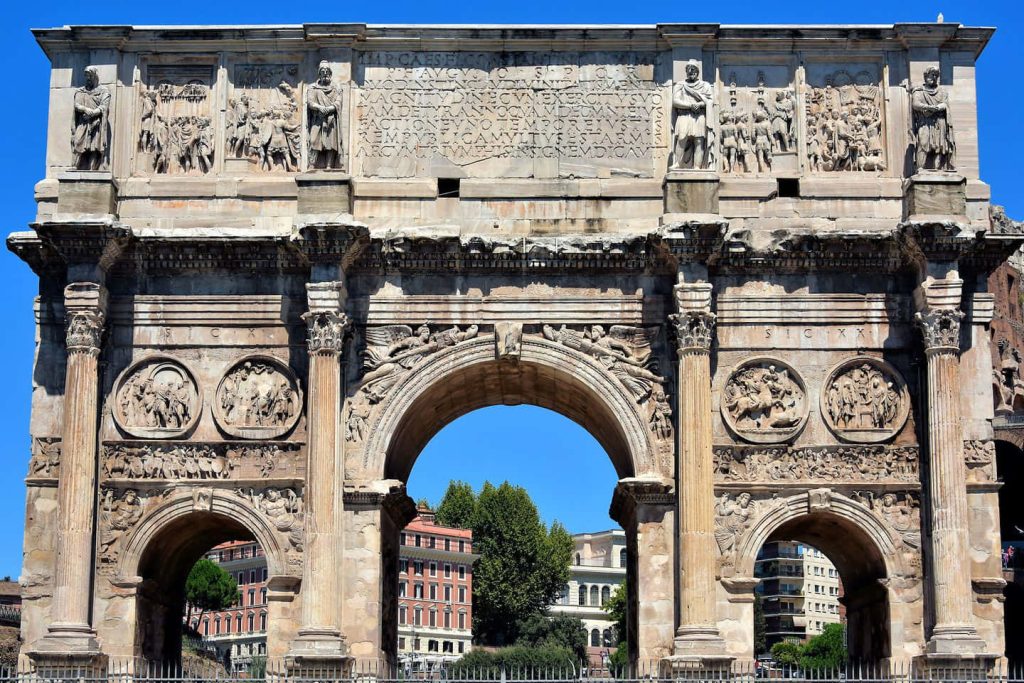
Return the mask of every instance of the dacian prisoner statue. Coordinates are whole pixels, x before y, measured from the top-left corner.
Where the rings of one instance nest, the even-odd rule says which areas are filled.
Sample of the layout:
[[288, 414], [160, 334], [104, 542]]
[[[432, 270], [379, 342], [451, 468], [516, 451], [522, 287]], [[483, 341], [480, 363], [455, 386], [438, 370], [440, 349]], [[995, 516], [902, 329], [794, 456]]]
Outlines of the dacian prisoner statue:
[[913, 113], [913, 139], [915, 146], [916, 169], [920, 171], [929, 170], [953, 171], [955, 161], [955, 143], [953, 127], [949, 119], [949, 96], [940, 84], [940, 70], [936, 67], [928, 67], [924, 73], [924, 84], [913, 88], [911, 97]]
[[696, 60], [690, 60], [685, 66], [686, 79], [676, 85], [673, 91], [673, 108], [676, 113], [674, 132], [673, 169], [703, 169], [714, 168], [713, 156], [713, 132], [710, 126], [713, 97], [713, 85], [700, 79], [700, 68]]
[[340, 123], [342, 110], [342, 101], [341, 94], [332, 81], [333, 73], [328, 62], [323, 61], [319, 64], [317, 81], [309, 85], [306, 92], [306, 104], [308, 112], [308, 139], [309, 167], [319, 169], [330, 169], [341, 168], [340, 155], [343, 148], [341, 137], [342, 132]]
[[106, 167], [108, 136], [108, 117], [111, 95], [107, 87], [99, 83], [99, 73], [96, 66], [87, 66], [84, 71], [85, 85], [77, 89], [74, 96], [74, 119], [72, 135], [73, 166], [80, 170], [100, 170]]

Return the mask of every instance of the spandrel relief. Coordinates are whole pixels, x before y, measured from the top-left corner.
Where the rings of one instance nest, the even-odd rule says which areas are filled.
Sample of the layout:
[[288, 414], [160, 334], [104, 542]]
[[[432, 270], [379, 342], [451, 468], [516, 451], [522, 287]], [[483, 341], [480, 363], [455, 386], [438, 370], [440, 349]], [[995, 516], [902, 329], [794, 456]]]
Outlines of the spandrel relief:
[[200, 389], [193, 375], [184, 365], [172, 359], [163, 357], [151, 357], [138, 362], [122, 373], [115, 384], [113, 412], [114, 420], [123, 431], [136, 437], [149, 438], [164, 438], [181, 436], [193, 428], [200, 416], [202, 401]]
[[[549, 325], [543, 325], [542, 332], [544, 337], [595, 358], [628, 389], [639, 404], [648, 401], [661, 386], [663, 379], [658, 373], [657, 357], [652, 353], [652, 343], [658, 336], [659, 327], [637, 327], [614, 325], [606, 329], [600, 325], [592, 325], [580, 331], [563, 325], [557, 329]], [[655, 400], [659, 411], [668, 410], [668, 404], [663, 394]], [[657, 433], [657, 423], [652, 423], [652, 427]], [[665, 421], [660, 417], [657, 422]]]
[[227, 168], [233, 170], [280, 171], [289, 172], [299, 171], [301, 156], [301, 116], [298, 93], [298, 67], [294, 65], [240, 64], [235, 66], [232, 93], [228, 100], [225, 123], [225, 153]]
[[808, 169], [812, 172], [881, 172], [887, 169], [885, 149], [883, 105], [879, 69], [875, 66], [829, 69], [818, 65], [808, 68], [808, 83], [806, 97], [806, 143]]
[[285, 434], [294, 427], [301, 412], [302, 398], [294, 373], [281, 361], [267, 356], [256, 356], [240, 360], [226, 373], [219, 384], [214, 404], [214, 413], [218, 426], [225, 432], [233, 436], [244, 438], [274, 438]]
[[152, 65], [148, 67], [149, 84], [142, 86], [139, 107], [139, 129], [138, 146], [140, 171], [160, 174], [199, 175], [209, 173], [213, 167], [216, 132], [213, 121], [212, 100], [212, 68], [208, 66], [170, 67], [162, 65]]
[[721, 172], [729, 174], [752, 174], [795, 173], [798, 169], [796, 153], [796, 100], [789, 69], [780, 65], [756, 69], [749, 67], [739, 67], [729, 70], [727, 82], [720, 88], [719, 117], [719, 163]]
[[884, 441], [896, 435], [902, 428], [908, 418], [910, 401], [905, 382], [900, 375], [892, 366], [877, 359], [866, 357], [859, 357], [840, 362], [828, 375], [821, 394], [821, 409], [825, 423], [837, 436], [846, 441], [866, 443]]
[[464, 328], [455, 326], [434, 331], [426, 323], [414, 330], [408, 325], [392, 325], [377, 327], [370, 327], [365, 330], [366, 348], [364, 355], [364, 375], [361, 388], [370, 403], [375, 404], [383, 400], [392, 386], [408, 371], [436, 352], [477, 336], [479, 329], [475, 324]]
[[791, 439], [799, 433], [806, 421], [808, 413], [808, 403], [804, 382], [796, 370], [781, 360], [770, 358], [757, 358], [744, 361], [732, 371], [723, 389], [720, 407], [724, 421], [732, 431], [745, 440], [757, 443], [777, 443]]

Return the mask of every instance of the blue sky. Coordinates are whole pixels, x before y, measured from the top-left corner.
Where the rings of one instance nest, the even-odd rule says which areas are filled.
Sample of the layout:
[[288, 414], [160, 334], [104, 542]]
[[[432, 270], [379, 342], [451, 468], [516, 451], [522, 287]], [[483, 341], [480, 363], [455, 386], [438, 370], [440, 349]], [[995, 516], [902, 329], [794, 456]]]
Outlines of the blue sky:
[[[688, 22], [749, 23], [884, 23], [934, 20], [941, 10], [947, 22], [998, 27], [998, 32], [979, 61], [978, 83], [982, 176], [992, 187], [994, 201], [1006, 205], [1011, 216], [1024, 219], [1024, 195], [1017, 189], [1024, 156], [1024, 3], [1019, 0], [974, 1], [832, 2], [789, 0], [785, 2], [667, 2], [611, 2], [604, 0], [441, 2], [395, 0], [373, 3], [319, 2], [147, 2], [46, 0], [42, 2], [6, 1], [0, 9], [1, 61], [7, 84], [0, 120], [0, 206], [6, 207], [4, 230], [22, 230], [34, 217], [33, 186], [43, 174], [48, 76], [48, 64], [28, 29], [71, 24], [243, 24], [325, 22], [408, 23], [629, 23]], [[607, 510], [615, 473], [599, 445], [577, 425], [546, 410], [525, 406], [489, 408], [463, 417], [440, 432], [426, 448], [411, 476], [410, 493], [437, 501], [452, 471], [478, 487], [484, 479], [513, 481], [529, 488], [547, 521], [558, 517], [572, 531], [609, 528]], [[0, 253], [2, 279], [0, 357], [7, 361], [0, 401], [0, 429], [5, 437], [0, 465], [0, 575], [19, 575], [24, 506], [24, 478], [29, 456], [28, 429], [34, 332], [30, 310], [37, 283], [28, 268], [5, 250]]]

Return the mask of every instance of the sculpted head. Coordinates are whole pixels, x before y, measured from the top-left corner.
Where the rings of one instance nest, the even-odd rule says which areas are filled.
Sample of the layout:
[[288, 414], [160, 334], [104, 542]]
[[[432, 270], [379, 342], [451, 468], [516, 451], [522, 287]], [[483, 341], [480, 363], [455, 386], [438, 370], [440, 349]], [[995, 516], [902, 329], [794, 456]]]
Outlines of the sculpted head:
[[318, 68], [318, 84], [325, 86], [330, 84], [332, 77], [332, 70], [327, 61], [320, 61]]
[[686, 81], [690, 83], [696, 82], [699, 78], [700, 74], [700, 66], [696, 60], [691, 59], [687, 63], [685, 67]]
[[749, 493], [743, 492], [738, 497], [737, 501], [742, 508], [748, 507], [751, 501], [751, 496]]
[[939, 68], [933, 66], [926, 69], [923, 75], [925, 84], [930, 88], [934, 88], [938, 86], [940, 78], [940, 72]]
[[97, 66], [89, 65], [84, 70], [85, 81], [87, 89], [93, 89], [97, 87], [99, 83], [99, 76]]

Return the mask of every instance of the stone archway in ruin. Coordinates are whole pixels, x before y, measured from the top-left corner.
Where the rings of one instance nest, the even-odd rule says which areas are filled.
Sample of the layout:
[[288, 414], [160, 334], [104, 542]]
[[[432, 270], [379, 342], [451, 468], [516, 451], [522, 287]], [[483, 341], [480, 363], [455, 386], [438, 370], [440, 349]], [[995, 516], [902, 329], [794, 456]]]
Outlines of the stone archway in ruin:
[[[907, 639], [902, 629], [911, 625], [916, 620], [902, 613], [897, 604], [904, 602], [905, 593], [920, 595], [920, 570], [908, 566], [905, 557], [918, 551], [908, 552], [886, 524], [861, 503], [831, 491], [803, 493], [780, 501], [766, 511], [737, 545], [736, 574], [743, 577], [753, 577], [755, 560], [761, 547], [768, 541], [797, 541], [814, 547], [823, 552], [835, 565], [840, 575], [847, 621], [847, 648], [851, 661], [877, 662], [921, 653], [912, 650], [921, 637]], [[753, 625], [751, 620], [749, 638], [753, 638]]]
[[[630, 589], [631, 621], [628, 634], [632, 656], [649, 660], [669, 654], [674, 627], [671, 587], [673, 583], [672, 559], [673, 517], [669, 504], [673, 472], [672, 451], [659, 458], [652, 432], [633, 395], [595, 359], [535, 335], [523, 336], [518, 360], [496, 359], [494, 336], [489, 335], [465, 341], [428, 358], [394, 385], [370, 424], [362, 458], [352, 453], [346, 464], [347, 478], [360, 469], [367, 480], [406, 481], [422, 449], [435, 434], [462, 415], [487, 406], [531, 404], [557, 412], [582, 426], [604, 447], [621, 482], [615, 493], [612, 512], [626, 531], [630, 551], [627, 572]], [[396, 576], [390, 565], [397, 562], [400, 524], [381, 523], [382, 589], [379, 646], [385, 658], [393, 656], [393, 636], [397, 629]], [[633, 507], [618, 501], [634, 482], [651, 482], [665, 494], [665, 507], [652, 513], [649, 506], [638, 515]], [[640, 613], [635, 607], [646, 599], [651, 608]], [[654, 594], [667, 590], [668, 595], [655, 600]]]
[[[151, 661], [171, 661], [177, 659], [181, 651], [185, 580], [192, 566], [213, 546], [232, 540], [256, 541], [265, 553], [269, 577], [277, 577], [290, 573], [285, 551], [287, 544], [263, 516], [249, 508], [242, 499], [229, 493], [207, 490], [187, 490], [171, 496], [168, 501], [145, 516], [127, 540], [116, 568], [115, 584], [134, 587], [134, 610], [130, 604], [124, 608], [124, 623], [116, 624], [109, 620], [112, 611], [108, 608], [109, 631], [101, 632], [109, 653], [142, 656]], [[268, 619], [268, 652], [275, 652], [282, 637], [275, 632], [282, 622], [271, 613]], [[271, 603], [267, 608], [272, 612], [277, 608]], [[134, 629], [124, 628], [129, 623], [134, 623]]]

